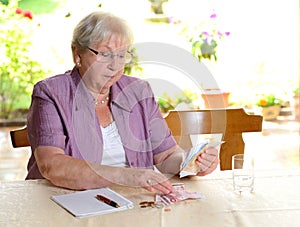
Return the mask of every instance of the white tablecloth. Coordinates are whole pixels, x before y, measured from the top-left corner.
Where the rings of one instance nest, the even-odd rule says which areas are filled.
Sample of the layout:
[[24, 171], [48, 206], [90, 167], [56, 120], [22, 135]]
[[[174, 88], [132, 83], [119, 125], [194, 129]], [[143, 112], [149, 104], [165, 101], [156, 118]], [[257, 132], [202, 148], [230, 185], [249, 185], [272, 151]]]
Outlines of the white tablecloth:
[[6, 182], [0, 183], [0, 226], [98, 226], [124, 226], [177, 227], [187, 226], [191, 227], [208, 226], [241, 226], [270, 227], [274, 226], [285, 227], [300, 227], [300, 168], [292, 169], [256, 171], [254, 193], [239, 195], [233, 192], [231, 171], [223, 171], [207, 176], [181, 180], [177, 178], [171, 180], [175, 182], [184, 182], [188, 191], [196, 191], [204, 195], [205, 199], [185, 201], [170, 206], [171, 210], [152, 208], [139, 208], [139, 202], [154, 199], [154, 194], [142, 189], [116, 186], [111, 188], [134, 202], [134, 209], [109, 214], [80, 219], [73, 216], [50, 199], [52, 195], [66, 194], [73, 191], [56, 187], [44, 180]]

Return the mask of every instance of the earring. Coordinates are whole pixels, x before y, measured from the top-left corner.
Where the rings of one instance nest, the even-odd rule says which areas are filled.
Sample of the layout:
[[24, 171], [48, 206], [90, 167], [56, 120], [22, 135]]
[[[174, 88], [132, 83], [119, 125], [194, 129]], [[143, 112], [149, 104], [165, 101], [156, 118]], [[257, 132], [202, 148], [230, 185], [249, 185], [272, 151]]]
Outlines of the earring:
[[80, 66], [80, 62], [75, 63], [78, 65], [76, 66]]

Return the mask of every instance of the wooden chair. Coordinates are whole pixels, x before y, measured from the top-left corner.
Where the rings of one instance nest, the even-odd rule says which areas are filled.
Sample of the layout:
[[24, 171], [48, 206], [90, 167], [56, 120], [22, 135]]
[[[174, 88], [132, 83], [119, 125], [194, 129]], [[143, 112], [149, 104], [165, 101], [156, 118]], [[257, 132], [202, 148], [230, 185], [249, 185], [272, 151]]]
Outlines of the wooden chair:
[[195, 110], [179, 111], [173, 110], [168, 113], [165, 119], [174, 137], [179, 145], [184, 149], [188, 149], [192, 147], [192, 143], [189, 135], [198, 134], [207, 134], [222, 133], [223, 135], [222, 140], [226, 142], [220, 146], [220, 166], [221, 170], [227, 170], [231, 169], [231, 159], [234, 154], [243, 154], [245, 145], [242, 137], [242, 133], [247, 132], [258, 132], [262, 131], [262, 116], [256, 115], [249, 115], [241, 108], [235, 109], [231, 109], [215, 109]]
[[25, 125], [23, 128], [17, 129], [10, 131], [10, 134], [12, 145], [14, 148], [30, 146], [30, 143], [28, 137], [27, 131], [27, 127]]
[[[226, 142], [220, 146], [220, 166], [221, 170], [226, 170], [231, 169], [231, 157], [235, 154], [244, 153], [244, 147], [245, 145], [242, 137], [242, 133], [247, 132], [258, 132], [262, 131], [262, 116], [256, 115], [247, 115], [241, 107], [240, 109], [213, 109], [197, 110], [179, 111], [173, 110], [169, 112], [165, 119], [174, 137], [179, 145], [184, 149], [189, 149], [192, 145], [190, 135], [197, 134], [202, 134], [223, 133], [223, 137], [222, 140]], [[23, 128], [11, 131], [10, 134], [13, 147], [19, 147], [30, 146], [27, 134], [27, 129], [25, 125]]]

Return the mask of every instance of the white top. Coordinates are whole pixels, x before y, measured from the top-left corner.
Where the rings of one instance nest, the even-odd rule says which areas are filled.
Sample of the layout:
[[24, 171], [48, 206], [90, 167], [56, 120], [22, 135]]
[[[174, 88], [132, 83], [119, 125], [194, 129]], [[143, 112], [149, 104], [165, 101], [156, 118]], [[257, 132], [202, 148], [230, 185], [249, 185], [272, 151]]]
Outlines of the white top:
[[111, 124], [106, 127], [105, 128], [101, 127], [103, 139], [103, 155], [101, 164], [106, 165], [123, 167], [127, 167], [128, 163], [126, 159], [125, 151], [123, 147], [121, 139], [116, 125], [114, 121]]

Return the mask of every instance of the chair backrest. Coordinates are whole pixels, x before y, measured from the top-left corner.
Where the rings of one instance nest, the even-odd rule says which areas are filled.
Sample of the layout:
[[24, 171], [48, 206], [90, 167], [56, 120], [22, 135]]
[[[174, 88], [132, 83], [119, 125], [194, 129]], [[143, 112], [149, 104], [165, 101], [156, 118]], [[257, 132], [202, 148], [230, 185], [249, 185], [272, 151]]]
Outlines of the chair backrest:
[[[203, 134], [222, 133], [223, 137], [222, 140], [226, 142], [220, 146], [220, 166], [221, 170], [227, 170], [231, 169], [231, 159], [234, 154], [243, 154], [245, 145], [242, 137], [242, 133], [247, 132], [258, 132], [262, 131], [262, 116], [258, 115], [249, 115], [241, 108], [237, 109], [216, 109], [194, 110], [181, 111], [171, 110], [165, 118], [168, 125], [171, 130], [174, 137], [179, 145], [184, 149], [188, 149], [192, 147], [192, 143], [189, 135]], [[27, 133], [27, 129], [25, 125], [23, 128], [11, 131], [10, 134], [13, 147], [19, 147], [30, 146], [30, 144]]]
[[222, 140], [226, 142], [220, 146], [220, 166], [221, 170], [227, 170], [231, 169], [231, 159], [234, 154], [243, 154], [245, 145], [242, 137], [242, 133], [247, 132], [258, 132], [262, 131], [262, 116], [258, 115], [248, 115], [243, 108], [233, 109], [228, 108], [226, 109], [214, 109], [194, 110], [180, 111], [172, 110], [164, 117], [174, 137], [179, 145], [186, 150], [192, 147], [192, 143], [189, 135], [222, 133], [223, 135]]
[[10, 134], [12, 145], [14, 148], [30, 146], [30, 143], [28, 137], [27, 128], [25, 125], [24, 127], [10, 131]]

